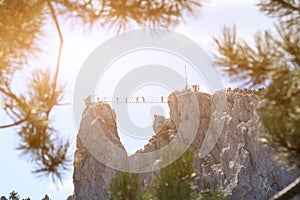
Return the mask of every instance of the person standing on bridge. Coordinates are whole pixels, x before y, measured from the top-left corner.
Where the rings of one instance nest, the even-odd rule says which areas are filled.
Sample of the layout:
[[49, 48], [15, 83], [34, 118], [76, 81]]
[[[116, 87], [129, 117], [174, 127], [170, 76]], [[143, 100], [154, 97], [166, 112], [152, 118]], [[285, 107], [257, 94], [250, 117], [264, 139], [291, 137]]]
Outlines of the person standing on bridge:
[[145, 97], [144, 96], [142, 97], [143, 103], [145, 103]]
[[136, 97], [136, 101], [138, 104], [139, 100], [139, 97]]
[[161, 103], [163, 103], [164, 99], [163, 95], [162, 97], [161, 95]]

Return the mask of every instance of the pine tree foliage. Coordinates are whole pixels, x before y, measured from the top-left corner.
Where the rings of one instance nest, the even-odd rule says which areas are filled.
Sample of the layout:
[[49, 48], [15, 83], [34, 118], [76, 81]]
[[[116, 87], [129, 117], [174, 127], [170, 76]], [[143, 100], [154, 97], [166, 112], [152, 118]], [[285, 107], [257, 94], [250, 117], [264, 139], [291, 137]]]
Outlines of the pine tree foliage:
[[[195, 178], [197, 177], [195, 168], [193, 164], [194, 160], [194, 152], [192, 149], [188, 149], [183, 155], [174, 162], [166, 167], [161, 169], [159, 174], [155, 175], [152, 187], [153, 195], [156, 199], [161, 200], [166, 200], [170, 199], [175, 200], [184, 200], [197, 199], [198, 195], [196, 191], [197, 187], [195, 183]], [[172, 151], [166, 151], [162, 159], [161, 163], [167, 162], [170, 157], [172, 157]]]
[[[19, 194], [17, 194], [19, 193], [13, 190], [14, 191], [10, 192], [9, 196], [9, 200], [19, 200], [20, 198]], [[45, 197], [41, 200], [52, 200], [47, 196], [49, 195], [45, 195]], [[4, 196], [2, 196], [1, 195], [0, 200], [6, 200], [8, 199]], [[22, 200], [30, 200], [30, 197], [25, 197], [27, 198], [22, 198]]]
[[299, 94], [300, 89], [299, 82], [300, 78], [299, 74], [300, 68], [300, 4], [299, 0], [261, 0], [258, 4], [261, 11], [274, 18], [279, 21], [275, 27], [275, 34], [271, 31], [266, 31], [262, 34], [255, 35], [255, 46], [248, 44], [245, 40], [237, 39], [235, 28], [224, 27], [222, 38], [214, 38], [218, 48], [217, 63], [221, 71], [236, 81], [242, 82], [246, 85], [251, 86], [255, 86], [264, 84], [268, 87], [264, 97], [265, 100], [260, 109], [260, 115], [262, 122], [269, 131], [262, 139], [262, 141], [278, 149], [279, 151], [278, 157], [280, 161], [285, 161], [291, 166], [300, 166], [300, 139], [299, 122], [300, 114], [299, 107], [300, 103]]
[[[167, 200], [171, 199], [174, 200], [179, 199], [177, 200], [206, 199], [228, 199], [215, 184], [214, 187], [210, 187], [208, 183], [203, 184], [200, 194], [197, 190], [196, 180], [197, 178], [196, 170], [193, 163], [195, 156], [194, 150], [188, 149], [183, 155], [171, 164], [166, 167], [161, 169], [159, 173], [152, 174], [150, 185], [142, 187], [140, 183], [139, 174], [134, 174], [123, 172], [118, 173], [116, 177], [111, 180], [109, 191], [112, 200], [134, 200], [136, 199], [141, 200], [143, 199], [148, 200]], [[170, 150], [165, 152], [160, 163], [162, 165], [169, 163], [169, 159], [173, 159], [174, 151], [182, 152], [177, 147], [171, 151]]]
[[51, 200], [47, 194], [46, 194], [44, 198], [41, 200]]
[[70, 19], [79, 19], [83, 25], [97, 25], [108, 28], [112, 28], [114, 26], [118, 27], [118, 31], [126, 29], [132, 25], [137, 25], [143, 27], [164, 27], [168, 28], [176, 26], [183, 20], [186, 14], [196, 14], [202, 6], [201, 1], [195, 0], [165, 0], [159, 1], [137, 0], [83, 0], [77, 1], [67, 0], [63, 1], [55, 0], [59, 14], [61, 14]]
[[9, 200], [19, 200], [20, 198], [20, 197], [17, 192], [13, 191], [9, 194]]
[[139, 181], [139, 176], [140, 175], [131, 173], [123, 172], [119, 172], [117, 176], [111, 180], [110, 186], [109, 190], [111, 199], [114, 200], [140, 200], [145, 199], [145, 194], [143, 190]]
[[227, 76], [234, 81], [242, 82], [246, 86], [268, 85], [269, 84], [273, 74], [277, 69], [282, 67], [297, 68], [300, 66], [300, 38], [299, 34], [300, 28], [300, 6], [299, 1], [289, 0], [262, 0], [258, 5], [261, 11], [265, 12], [270, 16], [279, 18], [279, 22], [275, 27], [275, 33], [272, 31], [265, 31], [257, 34], [254, 38], [254, 45], [236, 36], [236, 28], [225, 26], [221, 37], [215, 37], [214, 39], [217, 46], [216, 63], [219, 69]]
[[[80, 29], [86, 26], [90, 28], [98, 25], [102, 27], [110, 29], [116, 27], [119, 31], [126, 29], [131, 25], [148, 26], [162, 26], [168, 28], [176, 25], [183, 20], [186, 14], [196, 14], [198, 10], [202, 5], [201, 1], [191, 0], [169, 0], [157, 1], [135, 0], [81, 0], [77, 1], [69, 0], [0, 0], [0, 89], [1, 113], [6, 116], [5, 124], [0, 123], [0, 129], [15, 127], [21, 139], [18, 149], [28, 156], [32, 162], [37, 163], [37, 168], [33, 172], [51, 174], [53, 178], [61, 179], [64, 169], [66, 169], [70, 161], [67, 155], [69, 147], [69, 142], [62, 139], [61, 135], [56, 131], [52, 124], [51, 112], [54, 106], [60, 105], [63, 95], [63, 86], [57, 83], [58, 79], [60, 58], [63, 41], [63, 37], [60, 25], [61, 21], [68, 19], [75, 24], [80, 24]], [[59, 49], [59, 55], [57, 59], [57, 66], [54, 66], [55, 71], [45, 70], [40, 69], [34, 73], [28, 84], [27, 90], [21, 91], [14, 89], [13, 84], [14, 77], [17, 72], [23, 72], [27, 68], [36, 67], [31, 65], [30, 60], [33, 56], [38, 57], [39, 53], [43, 51], [39, 46], [45, 39], [43, 29], [50, 19], [55, 25], [54, 33], [57, 33], [60, 40]]]
[[284, 58], [284, 54], [282, 52], [278, 51], [278, 47], [274, 40], [274, 38], [270, 32], [266, 31], [263, 33], [259, 33], [254, 37], [255, 42], [254, 46], [249, 44], [244, 40], [237, 38], [236, 33], [236, 27], [231, 27], [225, 26], [223, 29], [223, 35], [219, 38], [214, 38], [217, 45], [218, 50], [218, 54], [215, 56], [217, 60], [216, 63], [219, 68], [223, 74], [233, 81], [240, 82], [246, 86], [253, 86], [262, 85], [266, 84], [271, 77], [273, 71], [277, 68], [277, 64], [281, 62]]
[[44, 5], [43, 1], [37, 1], [33, 3], [35, 1], [15, 0], [0, 0], [0, 39], [1, 43], [0, 48], [0, 84], [1, 86], [9, 83], [11, 76], [14, 72], [22, 67], [22, 65], [28, 61], [28, 55], [38, 53], [40, 49], [36, 43], [36, 40], [40, 38], [42, 33], [41, 27], [45, 21], [44, 10]]
[[215, 56], [217, 60], [216, 63], [218, 67], [224, 75], [228, 76], [232, 81], [240, 82], [246, 86], [256, 86], [263, 85], [267, 86], [269, 84], [273, 74], [276, 70], [283, 67], [296, 68], [300, 67], [300, 37], [298, 33], [300, 29], [298, 25], [292, 26], [289, 29], [286, 24], [282, 23], [276, 26], [276, 34], [274, 34], [270, 31], [265, 31], [254, 36], [255, 45], [252, 45], [244, 40], [236, 37], [236, 28], [225, 26], [223, 29], [223, 34], [220, 39], [216, 37], [214, 39], [217, 45], [218, 50], [218, 54]]
[[296, 24], [300, 22], [300, 17], [299, 13], [300, 9], [300, 4], [299, 0], [261, 0], [258, 4], [260, 11], [261, 11], [267, 14], [272, 17], [277, 18], [286, 23], [292, 25], [292, 24]]
[[0, 48], [0, 95], [1, 99], [4, 103], [3, 110], [8, 119], [5, 120], [8, 124], [1, 124], [0, 128], [5, 128], [16, 127], [21, 140], [20, 144], [17, 149], [22, 150], [23, 153], [29, 156], [30, 160], [37, 164], [37, 168], [34, 172], [45, 172], [50, 173], [55, 177], [61, 178], [61, 169], [65, 169], [69, 160], [67, 157], [68, 141], [63, 141], [60, 136], [51, 124], [50, 113], [54, 106], [58, 105], [62, 99], [63, 90], [63, 86], [57, 84], [50, 70], [36, 70], [30, 80], [24, 92], [19, 90], [14, 89], [13, 82], [15, 74], [30, 67], [29, 58], [38, 55], [41, 50], [38, 43], [42, 38], [43, 34], [42, 29], [45, 23], [47, 13], [45, 1], [3, 0], [0, 3], [0, 39], [1, 43]]
[[279, 153], [277, 156], [278, 160], [287, 162], [292, 167], [296, 166], [296, 167], [300, 168], [300, 69], [291, 70], [286, 68], [278, 71], [273, 75], [272, 83], [268, 88], [265, 95], [265, 101], [260, 110], [260, 114], [263, 125], [269, 130], [270, 134], [266, 134], [262, 141], [274, 147], [279, 148]]

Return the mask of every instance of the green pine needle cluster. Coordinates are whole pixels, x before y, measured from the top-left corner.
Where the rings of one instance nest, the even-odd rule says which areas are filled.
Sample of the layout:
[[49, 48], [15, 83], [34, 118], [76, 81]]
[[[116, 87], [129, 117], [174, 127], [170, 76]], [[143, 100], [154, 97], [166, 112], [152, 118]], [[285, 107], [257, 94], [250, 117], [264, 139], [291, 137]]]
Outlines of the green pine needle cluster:
[[[51, 112], [55, 106], [60, 105], [63, 98], [64, 85], [58, 85], [58, 79], [61, 51], [63, 44], [63, 36], [60, 24], [65, 21], [70, 22], [69, 26], [77, 25], [79, 29], [84, 30], [99, 26], [108, 29], [124, 30], [131, 26], [173, 27], [179, 24], [187, 13], [195, 15], [203, 5], [200, 1], [190, 0], [153, 1], [139, 0], [128, 1], [124, 0], [90, 0], [84, 1], [62, 0], [0, 0], [0, 87], [1, 115], [5, 120], [0, 125], [0, 129], [15, 128], [20, 138], [20, 143], [17, 149], [27, 156], [31, 162], [36, 164], [35, 172], [41, 174], [51, 174], [54, 180], [60, 180], [71, 161], [68, 156], [69, 142], [62, 137], [53, 126]], [[41, 47], [48, 39], [44, 31], [49, 22], [55, 24], [49, 32], [53, 32], [59, 38], [58, 49], [57, 65], [52, 67], [55, 71], [37, 69], [27, 81], [27, 85], [21, 90], [15, 88], [14, 81], [18, 72], [18, 79], [25, 79], [23, 75], [37, 68], [30, 62], [32, 58], [39, 58], [40, 53], [45, 50]]]
[[[203, 184], [202, 191], [199, 193], [196, 183], [198, 175], [194, 166], [194, 161], [195, 155], [194, 150], [188, 149], [177, 160], [152, 175], [152, 180], [149, 185], [142, 187], [139, 176], [138, 174], [134, 174], [123, 172], [118, 173], [116, 177], [111, 180], [109, 192], [112, 200], [175, 200], [214, 199], [218, 200], [223, 199], [227, 199], [222, 192], [217, 189], [217, 187], [212, 191], [208, 185]], [[174, 149], [171, 151], [169, 150], [165, 151], [160, 163], [162, 166], [164, 162], [168, 162], [174, 152], [179, 149]]]
[[244, 86], [254, 87], [261, 86], [266, 86], [266, 91], [263, 104], [260, 109], [260, 117], [263, 124], [268, 130], [263, 136], [262, 141], [278, 150], [277, 158], [281, 162], [286, 162], [290, 167], [297, 166], [299, 169], [300, 157], [300, 99], [299, 95], [300, 91], [299, 81], [300, 61], [300, 6], [299, 1], [291, 0], [261, 0], [258, 4], [259, 10], [278, 20], [273, 30], [267, 30], [262, 33], [258, 33], [254, 38], [254, 45], [236, 36], [236, 28], [226, 26], [223, 30], [222, 37], [214, 37], [218, 52], [215, 57], [217, 66], [224, 75], [229, 77], [233, 81], [239, 82]]

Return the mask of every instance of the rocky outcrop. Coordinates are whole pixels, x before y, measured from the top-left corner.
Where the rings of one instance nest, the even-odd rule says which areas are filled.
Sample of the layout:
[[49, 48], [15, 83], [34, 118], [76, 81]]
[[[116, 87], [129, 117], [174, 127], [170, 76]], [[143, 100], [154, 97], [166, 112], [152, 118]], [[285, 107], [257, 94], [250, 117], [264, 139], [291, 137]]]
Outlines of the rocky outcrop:
[[[156, 133], [139, 153], [152, 152], [165, 146], [175, 138], [184, 137], [193, 132], [196, 133], [189, 138], [192, 147], [196, 150], [198, 155], [195, 162], [200, 178], [198, 183], [199, 191], [203, 182], [209, 182], [212, 187], [217, 184], [232, 199], [267, 199], [297, 178], [299, 172], [289, 172], [277, 164], [271, 157], [276, 152], [269, 147], [261, 145], [258, 141], [261, 135], [266, 132], [259, 119], [257, 110], [261, 101], [257, 93], [247, 90], [227, 90], [211, 95], [199, 92], [185, 91], [172, 93], [168, 99], [170, 111], [170, 119], [159, 116], [155, 116], [153, 128]], [[90, 135], [101, 135], [108, 139], [126, 153], [117, 133], [114, 111], [106, 104], [98, 103], [87, 108], [82, 119], [77, 141], [77, 150], [75, 156], [74, 183], [76, 199], [108, 199], [107, 191], [110, 180], [116, 174], [115, 170], [98, 161], [91, 153], [82, 143], [82, 139]], [[145, 184], [150, 181], [148, 174], [143, 174]], [[92, 137], [90, 145], [97, 146], [96, 139]], [[105, 152], [111, 155], [119, 156], [114, 152]], [[95, 126], [95, 118], [100, 126]]]
[[[103, 150], [99, 153], [107, 154], [107, 159], [111, 159], [111, 157], [117, 158], [119, 155], [104, 146], [106, 142], [111, 142], [118, 147], [123, 150], [123, 153], [126, 154], [125, 149], [121, 143], [117, 133], [116, 118], [114, 112], [108, 104], [97, 103], [87, 107], [82, 117], [77, 139], [77, 149], [75, 153], [73, 181], [74, 182], [75, 194], [77, 200], [86, 199], [93, 200], [104, 199], [108, 199], [108, 191], [110, 180], [117, 174], [117, 170], [111, 168], [105, 164], [105, 156], [101, 155], [101, 159], [99, 159], [97, 150]], [[103, 145], [100, 148], [99, 145]]]
[[283, 188], [298, 177], [299, 172], [290, 173], [278, 165], [272, 158], [275, 151], [266, 146], [261, 145], [259, 142], [260, 135], [267, 132], [260, 122], [257, 109], [261, 101], [258, 95], [238, 91], [232, 92], [226, 92], [226, 104], [225, 119], [223, 130], [217, 143], [208, 156], [201, 160], [197, 160], [197, 165], [202, 181], [208, 181], [213, 185], [214, 182], [223, 187], [224, 191], [231, 196], [231, 199], [267, 199]]

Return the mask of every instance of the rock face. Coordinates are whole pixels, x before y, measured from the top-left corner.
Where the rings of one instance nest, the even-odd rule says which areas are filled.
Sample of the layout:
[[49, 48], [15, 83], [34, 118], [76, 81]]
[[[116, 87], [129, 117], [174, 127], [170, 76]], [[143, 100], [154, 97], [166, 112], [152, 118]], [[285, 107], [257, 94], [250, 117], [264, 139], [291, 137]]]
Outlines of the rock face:
[[[150, 152], [161, 148], [170, 142], [174, 138], [187, 134], [191, 131], [195, 131], [194, 124], [198, 124], [196, 134], [191, 143], [191, 146], [196, 149], [197, 155], [195, 162], [200, 178], [198, 185], [200, 191], [203, 181], [210, 183], [212, 186], [216, 184], [228, 195], [233, 199], [267, 199], [283, 188], [297, 178], [300, 173], [296, 172], [291, 173], [277, 165], [272, 156], [275, 152], [267, 146], [263, 146], [258, 142], [258, 138], [266, 131], [259, 121], [257, 109], [261, 101], [256, 93], [247, 90], [221, 91], [211, 96], [205, 93], [186, 91], [173, 93], [169, 97], [168, 102], [170, 109], [170, 120], [160, 116], [155, 116], [153, 128], [156, 133], [146, 146], [138, 152]], [[88, 107], [83, 116], [79, 132], [79, 135], [84, 135], [77, 138], [77, 149], [75, 156], [74, 182], [76, 199], [108, 199], [108, 188], [111, 178], [115, 176], [116, 170], [109, 168], [100, 162], [87, 150], [86, 146], [82, 144], [81, 138], [85, 137], [85, 132], [102, 134], [124, 151], [124, 148], [119, 139], [117, 132], [114, 111], [106, 104], [96, 104]], [[96, 118], [100, 125], [100, 129], [92, 125]], [[214, 143], [214, 138], [218, 138], [215, 145], [210, 145]], [[142, 176], [148, 180], [147, 173]], [[192, 113], [187, 116], [187, 112]], [[206, 151], [210, 152], [206, 156]]]
[[[209, 182], [213, 184], [214, 182], [223, 187], [225, 193], [231, 195], [231, 199], [267, 199], [290, 183], [298, 177], [299, 172], [290, 173], [280, 167], [271, 157], [275, 152], [267, 146], [263, 146], [258, 142], [259, 136], [267, 131], [261, 125], [257, 111], [260, 101], [259, 97], [250, 92], [237, 90], [237, 91], [226, 93], [226, 108], [224, 113], [218, 113], [225, 117], [224, 127], [218, 141], [208, 156], [205, 157], [204, 160], [197, 160], [197, 167], [199, 171], [201, 179]], [[216, 110], [211, 114], [213, 115], [220, 112]], [[198, 141], [193, 146], [198, 147]], [[219, 95], [215, 93], [212, 98]], [[202, 135], [200, 132], [199, 137]], [[214, 117], [212, 115], [212, 121]]]
[[[109, 139], [113, 143], [120, 148], [126, 153], [124, 148], [120, 141], [118, 134], [117, 135], [116, 117], [111, 107], [107, 104], [98, 103], [87, 107], [82, 117], [79, 131], [77, 139], [77, 149], [75, 153], [73, 179], [75, 190], [75, 196], [77, 200], [86, 199], [92, 200], [101, 199], [108, 199], [108, 190], [110, 181], [116, 174], [118, 171], [107, 166], [93, 155], [93, 152], [88, 149], [86, 145], [88, 140], [87, 137], [94, 137], [98, 138], [105, 137]], [[96, 147], [98, 144], [96, 139], [92, 138], [88, 145]], [[108, 156], [113, 156], [114, 152], [105, 151]], [[94, 140], [96, 144], [92, 144]]]

